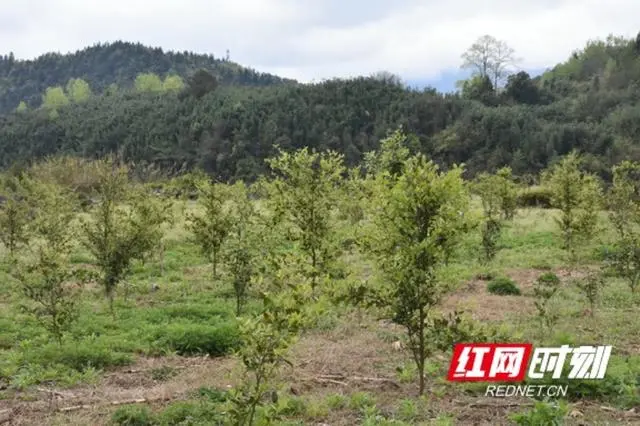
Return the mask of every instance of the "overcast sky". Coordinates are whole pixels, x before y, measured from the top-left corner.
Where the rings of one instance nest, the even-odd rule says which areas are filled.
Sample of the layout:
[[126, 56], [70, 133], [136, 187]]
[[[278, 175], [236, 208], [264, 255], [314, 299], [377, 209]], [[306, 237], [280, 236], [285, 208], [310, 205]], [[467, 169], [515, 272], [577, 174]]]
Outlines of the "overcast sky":
[[520, 67], [529, 70], [543, 69], [567, 58], [570, 53], [590, 39], [603, 38], [610, 34], [633, 36], [640, 30], [640, 0], [99, 0], [0, 0], [0, 52], [13, 51], [18, 58], [31, 58], [49, 51], [69, 52], [102, 41], [126, 40], [171, 49], [211, 53], [222, 57], [228, 48], [232, 60], [257, 69], [304, 81], [359, 75], [385, 70], [398, 74], [407, 81], [436, 81], [456, 73], [461, 62], [460, 55], [480, 35], [489, 34], [508, 42], [522, 59]]

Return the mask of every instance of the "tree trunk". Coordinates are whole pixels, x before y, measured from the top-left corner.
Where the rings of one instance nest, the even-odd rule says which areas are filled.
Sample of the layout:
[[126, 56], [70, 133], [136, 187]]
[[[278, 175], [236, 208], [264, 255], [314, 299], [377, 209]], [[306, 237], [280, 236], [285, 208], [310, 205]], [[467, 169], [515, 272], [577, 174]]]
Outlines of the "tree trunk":
[[417, 358], [418, 360], [419, 384], [419, 394], [422, 395], [424, 394], [425, 386], [424, 374], [425, 366], [425, 343], [424, 339], [425, 317], [424, 308], [420, 307], [419, 313], [420, 323], [418, 340], [419, 338], [419, 353]]

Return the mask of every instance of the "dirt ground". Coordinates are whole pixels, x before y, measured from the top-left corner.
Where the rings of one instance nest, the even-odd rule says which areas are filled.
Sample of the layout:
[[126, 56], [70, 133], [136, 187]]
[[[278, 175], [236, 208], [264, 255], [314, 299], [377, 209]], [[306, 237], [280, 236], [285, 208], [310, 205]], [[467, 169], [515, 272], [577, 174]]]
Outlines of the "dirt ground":
[[[117, 405], [143, 401], [156, 409], [176, 400], [188, 398], [190, 393], [201, 387], [226, 389], [233, 385], [237, 364], [233, 358], [185, 357], [164, 357], [152, 358], [140, 357], [134, 365], [105, 373], [98, 383], [68, 389], [40, 386], [25, 392], [16, 392], [9, 399], [0, 400], [0, 425], [106, 425]], [[305, 336], [293, 347], [291, 355], [293, 367], [283, 371], [279, 382], [286, 385], [282, 392], [313, 399], [336, 393], [349, 394], [359, 391], [369, 392], [375, 396], [377, 407], [383, 412], [390, 410], [402, 399], [417, 397], [417, 384], [399, 381], [396, 369], [399, 364], [412, 362], [408, 354], [393, 345], [395, 338], [403, 331], [388, 322], [365, 320], [354, 314], [352, 318], [344, 318], [336, 328], [326, 332], [314, 332]], [[433, 419], [442, 414], [455, 414], [455, 425], [493, 425], [508, 424], [505, 419], [508, 412], [519, 411], [533, 404], [525, 399], [513, 399], [481, 398], [453, 389], [443, 394], [427, 390], [428, 412]], [[494, 320], [533, 309], [532, 302], [526, 298], [496, 296], [486, 293], [486, 281], [472, 280], [444, 302], [445, 308], [465, 306], [477, 320]], [[568, 423], [578, 425], [605, 424], [640, 424], [640, 409], [624, 411], [589, 403], [580, 403], [571, 405], [571, 413]], [[329, 413], [318, 425], [349, 426], [358, 424], [359, 420], [355, 412], [347, 410]], [[533, 282], [541, 272], [537, 270], [506, 271], [519, 285], [524, 294], [529, 293]], [[154, 372], [167, 367], [174, 375], [163, 380], [154, 379]], [[438, 386], [437, 377], [429, 378], [429, 387]], [[554, 271], [562, 278], [568, 278], [568, 272]], [[448, 359], [441, 358], [442, 365], [448, 365]]]

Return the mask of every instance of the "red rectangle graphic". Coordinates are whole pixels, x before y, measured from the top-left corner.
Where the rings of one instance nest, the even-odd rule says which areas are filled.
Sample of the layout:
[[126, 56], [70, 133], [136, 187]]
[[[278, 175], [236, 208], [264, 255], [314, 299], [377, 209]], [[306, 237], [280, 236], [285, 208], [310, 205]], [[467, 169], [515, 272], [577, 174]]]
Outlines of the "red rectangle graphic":
[[515, 382], [524, 380], [527, 367], [532, 350], [532, 343], [494, 343], [490, 344], [480, 343], [461, 343], [455, 345], [447, 380], [463, 382], [475, 381], [496, 382]]

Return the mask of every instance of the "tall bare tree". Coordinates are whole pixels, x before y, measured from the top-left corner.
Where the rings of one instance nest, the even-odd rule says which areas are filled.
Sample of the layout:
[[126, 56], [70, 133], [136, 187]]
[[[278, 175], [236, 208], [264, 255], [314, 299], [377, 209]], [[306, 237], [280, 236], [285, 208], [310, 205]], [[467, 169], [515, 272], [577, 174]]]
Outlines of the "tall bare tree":
[[476, 42], [471, 45], [467, 51], [462, 54], [463, 63], [461, 68], [466, 69], [471, 69], [474, 75], [478, 75], [481, 77], [488, 77], [496, 89], [500, 83], [505, 80], [509, 73], [509, 67], [518, 61], [515, 55], [515, 51], [504, 41], [498, 40], [494, 37], [489, 35], [482, 35]]

